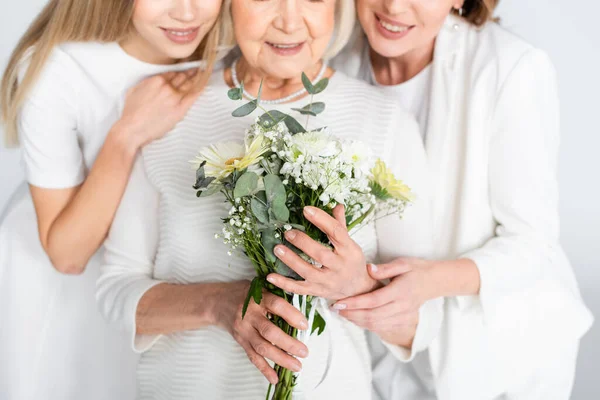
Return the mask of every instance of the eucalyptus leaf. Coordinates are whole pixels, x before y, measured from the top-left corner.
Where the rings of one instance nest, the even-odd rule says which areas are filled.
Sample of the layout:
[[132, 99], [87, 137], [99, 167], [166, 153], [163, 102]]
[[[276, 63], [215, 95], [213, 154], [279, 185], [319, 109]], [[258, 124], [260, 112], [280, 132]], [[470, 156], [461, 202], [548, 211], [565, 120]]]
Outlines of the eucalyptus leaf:
[[239, 198], [248, 196], [254, 194], [258, 186], [258, 182], [259, 178], [257, 174], [253, 172], [246, 172], [238, 178], [235, 186], [234, 193], [234, 198]]
[[241, 100], [243, 96], [243, 93], [241, 89], [239, 88], [233, 88], [228, 91], [228, 97], [232, 100], [236, 101], [237, 100]]
[[246, 116], [250, 114], [257, 109], [258, 105], [257, 100], [252, 100], [254, 101], [249, 102], [233, 111], [232, 114], [233, 117], [242, 117]]
[[268, 208], [265, 202], [263, 202], [256, 198], [251, 199], [251, 210], [254, 215], [261, 223], [265, 224], [269, 224], [269, 219]]
[[283, 203], [285, 206], [286, 196], [286, 192], [285, 187], [282, 182], [278, 175], [269, 174], [264, 177], [264, 182], [267, 201], [268, 205], [271, 206], [275, 203]]
[[292, 110], [296, 111], [304, 115], [307, 115], [316, 116], [321, 113], [325, 110], [325, 103], [321, 102], [316, 102], [305, 106], [302, 108], [292, 108]]
[[285, 203], [285, 201], [281, 202], [282, 201], [277, 201], [272, 204], [271, 209], [273, 213], [273, 215], [278, 222], [282, 222], [284, 223], [288, 221], [290, 216], [290, 212]]
[[299, 275], [292, 269], [284, 263], [279, 259], [275, 262], [275, 272], [283, 276], [296, 280], [302, 280], [302, 277]]
[[250, 287], [243, 305], [242, 312], [242, 319], [244, 318], [248, 308], [251, 298], [255, 301], [256, 304], [260, 304], [262, 300], [262, 290], [264, 286], [264, 280], [259, 277], [255, 277], [252, 281]]
[[295, 229], [300, 231], [305, 232], [306, 230], [306, 229], [303, 225], [295, 224], [288, 224], [291, 226]]
[[290, 116], [286, 116], [288, 117], [283, 121], [292, 135], [299, 133], [303, 133], [307, 131], [305, 129], [297, 120]]
[[213, 195], [221, 190], [222, 186], [221, 184], [213, 182], [213, 183], [209, 185], [206, 189], [200, 190], [197, 193], [197, 197], [208, 197]]
[[259, 123], [262, 127], [267, 129], [271, 128], [276, 125], [280, 122], [285, 120], [288, 116], [288, 115], [277, 110], [271, 110], [259, 117]]
[[314, 85], [314, 94], [318, 94], [322, 92], [327, 88], [329, 83], [329, 79], [328, 78], [324, 78]]
[[309, 94], [315, 94], [315, 88], [310, 80], [307, 75], [303, 72], [301, 77], [304, 87]]
[[274, 235], [278, 232], [272, 228], [271, 229], [263, 231], [261, 235], [261, 240], [265, 253], [265, 259], [273, 263], [277, 262], [277, 258], [274, 254], [274, 250], [275, 246], [282, 243], [282, 240]]

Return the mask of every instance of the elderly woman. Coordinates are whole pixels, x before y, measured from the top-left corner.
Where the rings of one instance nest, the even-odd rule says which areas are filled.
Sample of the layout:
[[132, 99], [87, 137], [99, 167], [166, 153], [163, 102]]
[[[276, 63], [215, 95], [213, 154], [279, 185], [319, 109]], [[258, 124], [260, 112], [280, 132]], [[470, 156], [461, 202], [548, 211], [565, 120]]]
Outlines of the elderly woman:
[[[490, 19], [498, 0], [356, 0], [357, 10], [362, 29], [334, 64], [341, 69], [389, 92], [418, 118], [428, 159], [431, 190], [431, 220], [423, 220], [422, 227], [433, 226], [432, 247], [416, 249], [404, 225], [390, 219], [379, 222], [377, 229], [381, 261], [386, 263], [369, 269], [375, 279], [391, 278], [390, 284], [369, 294], [340, 301], [334, 305], [344, 317], [371, 330], [387, 342], [390, 353], [373, 341], [376, 390], [383, 399], [424, 400], [568, 399], [572, 388], [579, 339], [589, 329], [592, 319], [581, 299], [571, 267], [559, 243], [558, 190], [556, 171], [559, 132], [556, 75], [547, 55], [503, 29]], [[274, 275], [280, 287], [325, 295], [319, 282], [304, 282], [301, 288]], [[414, 360], [409, 364], [397, 363], [391, 354], [405, 361]], [[403, 255], [419, 256], [424, 258], [396, 258]]]
[[[374, 152], [383, 156], [390, 153], [392, 137], [415, 159], [415, 170], [424, 165], [425, 158], [415, 121], [381, 91], [332, 70], [323, 59], [333, 56], [346, 42], [354, 24], [354, 4], [344, 0], [311, 1], [307, 0], [232, 0], [224, 4], [231, 12], [233, 30], [241, 55], [230, 68], [215, 72], [206, 89], [181, 123], [166, 137], [146, 147], [136, 165], [106, 243], [106, 259], [98, 285], [98, 299], [103, 315], [130, 331], [132, 348], [142, 354], [138, 369], [139, 397], [157, 399], [256, 399], [265, 397], [268, 381], [275, 384], [278, 377], [265, 358], [296, 371], [303, 367], [302, 384], [311, 399], [354, 398], [363, 400], [371, 397], [371, 366], [364, 330], [336, 315], [328, 323], [328, 333], [312, 339], [310, 348], [287, 335], [267, 319], [267, 312], [281, 316], [298, 329], [305, 329], [307, 322], [303, 315], [282, 299], [266, 293], [260, 306], [252, 302], [243, 321], [241, 309], [254, 269], [243, 255], [227, 257], [227, 248], [214, 237], [229, 209], [218, 196], [198, 200], [190, 185], [196, 178], [188, 163], [202, 147], [224, 140], [242, 140], [245, 130], [254, 120], [254, 116], [238, 119], [230, 117], [235, 105], [227, 98], [227, 91], [243, 81], [248, 100], [256, 96], [263, 78], [261, 105], [283, 111], [306, 104], [306, 95], [300, 78], [303, 70], [313, 81], [329, 76], [330, 84], [326, 91], [314, 98], [327, 103], [327, 110], [314, 121], [314, 127], [328, 125], [336, 135], [365, 142]], [[338, 299], [372, 290], [374, 281], [368, 275], [360, 248], [344, 233], [338, 239], [347, 245], [329, 272]], [[369, 225], [355, 238], [370, 259], [376, 255], [375, 227]]]

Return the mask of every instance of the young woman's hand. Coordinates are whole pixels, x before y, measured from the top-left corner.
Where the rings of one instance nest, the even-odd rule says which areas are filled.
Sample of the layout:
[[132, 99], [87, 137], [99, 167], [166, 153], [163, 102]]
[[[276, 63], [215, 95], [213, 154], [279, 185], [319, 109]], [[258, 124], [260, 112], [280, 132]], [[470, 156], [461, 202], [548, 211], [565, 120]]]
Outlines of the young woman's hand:
[[144, 80], [137, 85], [128, 90], [123, 113], [117, 124], [120, 132], [131, 138], [133, 145], [137, 149], [152, 141], [160, 138], [175, 127], [175, 126], [185, 115], [197, 98], [200, 92], [193, 90], [197, 69], [180, 72], [171, 72], [151, 77]]

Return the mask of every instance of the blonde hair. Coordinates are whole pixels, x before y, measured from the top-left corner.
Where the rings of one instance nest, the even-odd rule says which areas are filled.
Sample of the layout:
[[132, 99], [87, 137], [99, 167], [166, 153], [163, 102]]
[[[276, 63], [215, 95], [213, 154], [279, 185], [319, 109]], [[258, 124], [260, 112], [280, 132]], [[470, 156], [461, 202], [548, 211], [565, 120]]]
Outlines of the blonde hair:
[[[5, 128], [5, 141], [8, 146], [18, 146], [18, 133], [17, 122], [19, 113], [28, 93], [36, 82], [55, 46], [65, 42], [84, 42], [88, 41], [115, 42], [126, 38], [133, 28], [131, 22], [134, 11], [134, 0], [50, 0], [29, 27], [18, 43], [11, 56], [3, 76], [0, 88], [1, 117]], [[206, 60], [206, 67], [202, 74], [198, 74], [196, 89], [202, 89], [207, 82], [216, 58], [216, 53], [222, 31], [220, 18], [190, 59], [197, 60]], [[22, 63], [26, 61], [30, 62], [23, 76], [19, 79]]]
[[495, 20], [493, 13], [501, 0], [465, 0], [463, 6], [463, 18], [464, 18], [471, 23], [477, 26], [481, 26], [490, 21]]
[[[356, 20], [356, 14], [354, 1], [348, 0], [336, 0], [335, 21], [335, 28], [331, 42], [323, 57], [325, 59], [330, 59], [334, 57], [346, 46], [352, 35]], [[231, 6], [232, 0], [225, 0], [223, 5], [222, 18], [222, 30], [225, 36], [223, 37], [222, 44], [231, 48], [235, 45], [235, 40], [233, 32], [233, 22], [231, 12]]]

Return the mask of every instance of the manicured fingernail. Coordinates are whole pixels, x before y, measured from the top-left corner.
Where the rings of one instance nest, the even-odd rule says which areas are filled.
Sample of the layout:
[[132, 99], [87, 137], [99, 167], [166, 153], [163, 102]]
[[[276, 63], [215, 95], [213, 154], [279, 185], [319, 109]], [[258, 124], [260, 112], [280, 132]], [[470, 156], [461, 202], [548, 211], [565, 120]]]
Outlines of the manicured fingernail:
[[308, 350], [303, 348], [298, 351], [298, 355], [303, 358], [306, 358], [308, 355]]
[[333, 309], [336, 310], [343, 310], [347, 308], [347, 305], [342, 303], [336, 303], [333, 305]]
[[301, 321], [299, 325], [302, 330], [306, 330], [308, 328], [308, 324], [307, 321]]
[[273, 276], [268, 276], [267, 279], [267, 281], [273, 284], [277, 283], [276, 282], [276, 278], [272, 277]]
[[298, 362], [297, 362], [293, 364], [292, 370], [295, 372], [300, 372], [302, 368], [302, 365]]
[[305, 207], [304, 210], [305, 213], [310, 216], [314, 216], [315, 214], [315, 210], [311, 207]]
[[279, 256], [281, 256], [285, 255], [285, 251], [281, 246], [277, 246], [275, 249], [275, 254]]
[[371, 264], [369, 265], [372, 272], [376, 273], [378, 270], [378, 268], [376, 264]]
[[297, 235], [295, 231], [293, 230], [291, 230], [287, 232], [286, 231], [285, 235], [287, 239], [291, 241], [295, 239]]
[[271, 377], [269, 380], [271, 384], [276, 385], [278, 382], [278, 378], [274, 377]]

